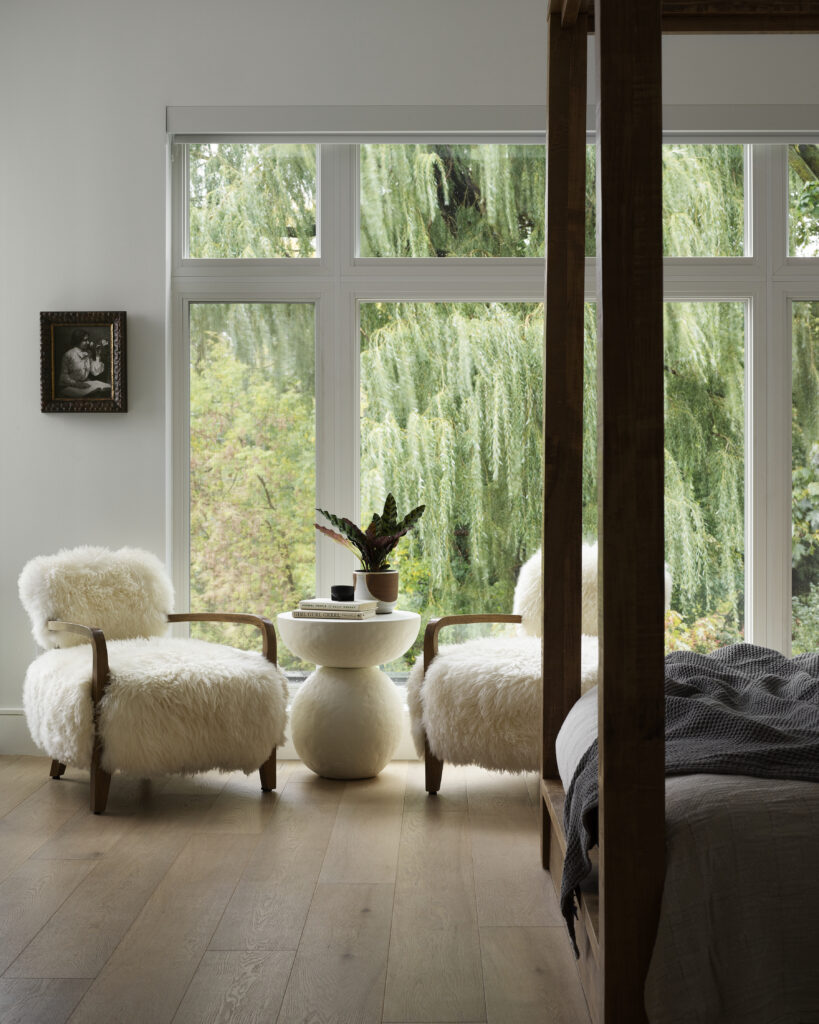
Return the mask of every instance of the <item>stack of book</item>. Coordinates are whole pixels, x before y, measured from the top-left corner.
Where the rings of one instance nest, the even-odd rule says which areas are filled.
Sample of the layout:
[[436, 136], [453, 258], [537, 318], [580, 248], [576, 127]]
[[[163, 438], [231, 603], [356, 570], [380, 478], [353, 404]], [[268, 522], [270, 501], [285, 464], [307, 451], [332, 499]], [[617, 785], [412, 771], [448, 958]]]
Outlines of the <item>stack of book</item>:
[[299, 607], [292, 612], [294, 618], [359, 620], [367, 619], [375, 615], [377, 604], [376, 600], [365, 600], [335, 601], [328, 598], [313, 598], [300, 601]]

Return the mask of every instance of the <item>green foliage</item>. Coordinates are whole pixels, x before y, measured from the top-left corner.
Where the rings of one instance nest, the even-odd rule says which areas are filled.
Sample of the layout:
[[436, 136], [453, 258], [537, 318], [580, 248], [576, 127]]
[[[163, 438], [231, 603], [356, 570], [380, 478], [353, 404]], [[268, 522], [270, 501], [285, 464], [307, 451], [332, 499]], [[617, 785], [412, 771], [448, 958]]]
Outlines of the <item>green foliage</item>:
[[[237, 357], [238, 340], [203, 326], [218, 314], [212, 306], [193, 305], [191, 315], [192, 359], [190, 383], [191, 427], [190, 454], [190, 603], [193, 611], [240, 611], [272, 616], [314, 592], [314, 547], [311, 510], [315, 486], [315, 418], [312, 379], [304, 381], [284, 373], [282, 365], [252, 366]], [[312, 352], [311, 307], [281, 305], [267, 309], [269, 316], [288, 323], [292, 335], [302, 332], [303, 344]], [[246, 628], [204, 624], [195, 626], [194, 635], [258, 650], [259, 636]], [[279, 659], [291, 668], [298, 664], [282, 649]]]
[[[361, 307], [361, 491], [363, 507], [376, 507], [391, 493], [403, 508], [424, 501], [427, 512], [391, 559], [401, 574], [401, 607], [432, 613], [510, 609], [517, 569], [540, 543], [543, 469], [542, 436], [543, 318], [540, 303], [362, 302]], [[194, 608], [237, 606], [274, 613], [313, 591], [314, 440], [313, 308], [308, 304], [198, 304], [191, 332], [192, 502], [191, 578]], [[672, 641], [696, 648], [741, 636], [743, 583], [744, 396], [744, 310], [739, 302], [670, 303], [666, 308], [666, 551], [674, 579]], [[361, 255], [368, 256], [543, 255], [544, 162], [536, 147], [434, 146], [373, 145], [361, 147]], [[315, 148], [235, 145], [191, 147], [191, 254], [198, 256], [308, 256], [315, 253]], [[742, 255], [742, 147], [664, 147], [665, 249], [669, 255]], [[596, 536], [596, 328], [594, 307], [586, 307], [583, 468], [584, 535]], [[594, 199], [593, 150], [588, 159], [587, 199]], [[586, 219], [587, 253], [594, 254], [594, 218]]]
[[819, 583], [811, 583], [806, 592], [800, 595], [795, 595], [792, 599], [792, 645], [794, 654], [817, 650], [819, 646]]
[[204, 143], [190, 145], [188, 149], [190, 205], [189, 251], [192, 258], [262, 258], [307, 257], [316, 256], [316, 146], [301, 144], [227, 144]]
[[361, 306], [361, 484], [363, 505], [373, 505], [390, 490], [405, 507], [422, 497], [427, 510], [398, 562], [424, 563], [421, 593], [411, 594], [403, 568], [401, 607], [423, 607], [427, 614], [473, 610], [506, 610], [511, 607], [516, 570], [540, 543], [542, 454], [542, 307], [516, 304], [370, 303]]
[[[744, 311], [741, 303], [665, 303], [665, 522], [666, 554], [674, 583], [672, 605], [686, 621], [697, 619], [726, 603], [731, 610], [727, 621], [742, 624], [744, 585]], [[596, 327], [593, 307], [587, 307], [584, 401], [583, 522], [585, 538], [594, 539], [597, 530], [596, 415]]]
[[[742, 145], [701, 145], [667, 144], [662, 147], [663, 252], [666, 257], [689, 257], [744, 256], [744, 154]], [[595, 256], [596, 149], [588, 145], [586, 155], [586, 256]]]
[[390, 492], [385, 499], [382, 515], [375, 512], [365, 532], [346, 517], [338, 517], [324, 510], [316, 509], [341, 532], [337, 533], [319, 524], [314, 524], [317, 530], [354, 553], [359, 560], [363, 570], [373, 572], [390, 570], [390, 565], [386, 560], [398, 543], [420, 519], [425, 509], [424, 505], [418, 506], [399, 521], [397, 515], [397, 508], [394, 496]]
[[666, 613], [665, 622], [665, 647], [666, 653], [677, 650], [687, 650], [699, 653], [707, 653], [719, 647], [742, 641], [743, 632], [734, 618], [729, 604], [725, 603], [708, 615], [702, 616], [689, 625], [683, 619], [679, 612], [671, 610]]
[[814, 256], [819, 255], [819, 145], [802, 144], [789, 146], [788, 151], [790, 200], [789, 205], [789, 255]]
[[793, 304], [793, 372], [792, 459], [792, 556], [793, 632], [794, 650], [819, 649], [819, 589], [819, 470], [819, 351], [819, 302], [799, 302]]
[[361, 256], [414, 257], [544, 256], [544, 225], [545, 166], [542, 147], [511, 145], [412, 145], [379, 144], [361, 146]]

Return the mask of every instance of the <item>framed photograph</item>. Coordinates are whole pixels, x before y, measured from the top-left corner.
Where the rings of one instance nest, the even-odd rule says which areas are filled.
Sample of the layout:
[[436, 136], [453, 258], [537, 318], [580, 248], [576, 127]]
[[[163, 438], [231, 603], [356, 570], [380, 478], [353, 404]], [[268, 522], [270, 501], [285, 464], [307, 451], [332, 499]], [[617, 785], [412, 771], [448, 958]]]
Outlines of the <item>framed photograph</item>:
[[40, 312], [41, 341], [41, 412], [127, 412], [126, 365], [126, 312]]

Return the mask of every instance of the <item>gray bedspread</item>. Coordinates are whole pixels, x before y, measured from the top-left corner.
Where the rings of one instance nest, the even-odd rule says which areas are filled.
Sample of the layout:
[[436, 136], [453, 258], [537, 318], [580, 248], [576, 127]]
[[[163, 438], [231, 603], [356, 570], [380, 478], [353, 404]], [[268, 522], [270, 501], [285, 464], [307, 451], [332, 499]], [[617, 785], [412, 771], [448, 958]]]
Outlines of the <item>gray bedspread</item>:
[[[741, 643], [706, 655], [678, 651], [666, 657], [666, 774], [670, 776], [715, 775], [819, 782], [819, 654], [808, 654], [789, 659], [772, 650]], [[597, 842], [597, 742], [582, 757], [566, 797], [565, 816], [567, 847], [561, 891], [561, 908], [574, 939], [574, 899], [577, 888], [591, 869], [587, 851]], [[819, 844], [814, 816], [802, 822], [812, 840]], [[801, 936], [802, 943], [816, 949], [814, 934]], [[768, 837], [775, 853], [778, 836], [774, 833]], [[812, 816], [815, 811], [806, 802], [805, 812]], [[805, 787], [812, 799], [818, 791]], [[767, 824], [775, 830], [778, 826], [771, 818]], [[735, 842], [745, 842], [745, 837], [733, 836]]]

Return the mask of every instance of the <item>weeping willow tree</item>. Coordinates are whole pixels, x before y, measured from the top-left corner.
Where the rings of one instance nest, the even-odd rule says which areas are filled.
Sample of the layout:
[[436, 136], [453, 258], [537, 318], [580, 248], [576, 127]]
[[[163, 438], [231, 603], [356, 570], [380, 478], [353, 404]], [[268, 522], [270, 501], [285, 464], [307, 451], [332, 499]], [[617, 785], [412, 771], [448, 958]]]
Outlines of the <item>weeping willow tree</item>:
[[361, 174], [361, 256], [386, 257], [464, 257], [543, 256], [545, 251], [544, 208], [545, 168], [542, 147], [503, 145], [377, 145], [362, 145], [360, 152]]
[[310, 257], [316, 255], [316, 146], [303, 144], [250, 145], [203, 143], [188, 146], [189, 188], [189, 253], [192, 258], [261, 258]]
[[[365, 517], [392, 490], [401, 508], [428, 505], [419, 528], [399, 550], [404, 606], [431, 612], [510, 608], [517, 567], [540, 543], [542, 467], [542, 309], [541, 304], [382, 302], [361, 305], [361, 492]], [[666, 549], [675, 583], [672, 601], [680, 623], [711, 617], [721, 623], [717, 641], [741, 629], [743, 561], [743, 307], [737, 303], [674, 303], [666, 306]], [[313, 470], [312, 329], [303, 331], [269, 303], [199, 304], [196, 330], [191, 333], [192, 391], [208, 427], [203, 436], [223, 457], [203, 467], [203, 501], [218, 503], [235, 524], [241, 507], [263, 561], [270, 497], [295, 478], [287, 467], [298, 462], [299, 484], [291, 489], [310, 516], [313, 500], [308, 481]], [[360, 254], [371, 257], [543, 256], [545, 170], [542, 147], [466, 145], [362, 145], [360, 152]], [[316, 147], [237, 145], [190, 146], [190, 252], [193, 257], [308, 258], [316, 254]], [[664, 150], [664, 248], [670, 256], [735, 256], [743, 254], [743, 150], [737, 146], [666, 146]], [[596, 420], [594, 307], [586, 310], [584, 534], [596, 535]], [[198, 558], [212, 593], [230, 560], [218, 557], [215, 524], [204, 518], [201, 555], [192, 550], [192, 574]], [[594, 255], [594, 166], [590, 148], [587, 181], [587, 253]], [[308, 461], [286, 446], [273, 458], [271, 437], [283, 430], [302, 440]], [[249, 468], [256, 448], [265, 453], [258, 471], [244, 473], [242, 489], [230, 471], [231, 459]], [[274, 512], [304, 526], [296, 505], [281, 502]], [[218, 415], [206, 392], [225, 387], [228, 401]], [[303, 541], [294, 539], [289, 549], [295, 559]], [[254, 408], [255, 427], [244, 408]]]
[[[542, 307], [509, 304], [381, 303], [362, 306], [362, 508], [376, 507], [390, 489], [408, 506], [423, 500], [428, 506], [417, 538], [404, 551], [405, 602], [430, 612], [484, 609], [509, 610], [517, 566], [539, 545], [541, 508]], [[665, 310], [666, 382], [666, 549], [675, 583], [673, 603], [681, 622], [713, 615], [716, 640], [738, 636], [742, 622], [743, 575], [744, 407], [743, 395], [744, 311], [740, 303], [668, 303]], [[362, 254], [411, 256], [483, 254], [516, 255], [542, 250], [544, 165], [519, 147], [485, 147], [502, 153], [476, 160], [475, 147], [377, 146], [362, 151]], [[678, 256], [743, 254], [743, 152], [740, 146], [668, 147], [664, 147], [665, 253]], [[594, 306], [586, 309], [585, 341], [583, 519], [586, 539], [596, 537], [596, 339]], [[587, 252], [594, 254], [594, 152], [588, 152]]]
[[793, 340], [792, 495], [793, 524], [792, 541], [793, 640], [794, 652], [819, 649], [819, 302], [800, 302], [793, 305]]
[[[793, 306], [792, 339], [792, 523], [793, 649], [797, 652], [819, 649], [819, 302], [795, 302]], [[789, 188], [789, 255], [819, 257], [819, 146], [806, 144], [788, 146]]]
[[[744, 412], [743, 389], [744, 365], [744, 311], [741, 303], [666, 303], [664, 309], [665, 381], [665, 554], [674, 582], [672, 606], [684, 620], [693, 621], [717, 612], [721, 620], [716, 631], [724, 638], [740, 635], [743, 614], [744, 572]], [[593, 305], [585, 306], [585, 371], [583, 459], [583, 533], [589, 541], [597, 534], [596, 414], [596, 311]]]
[[361, 457], [362, 509], [374, 508], [380, 495], [392, 490], [401, 508], [424, 502], [427, 510], [403, 551], [402, 577], [405, 595], [414, 606], [431, 612], [457, 608], [510, 608], [517, 567], [538, 547], [541, 529], [542, 419], [542, 306], [517, 304], [379, 303], [361, 307], [362, 448]]
[[789, 190], [789, 255], [794, 256], [819, 256], [819, 146], [808, 144], [788, 146]]
[[[741, 145], [701, 145], [665, 144], [662, 151], [663, 256], [679, 258], [738, 257], [744, 256], [744, 151]], [[595, 255], [596, 152], [592, 145], [586, 149], [586, 212], [585, 251], [588, 258]]]

